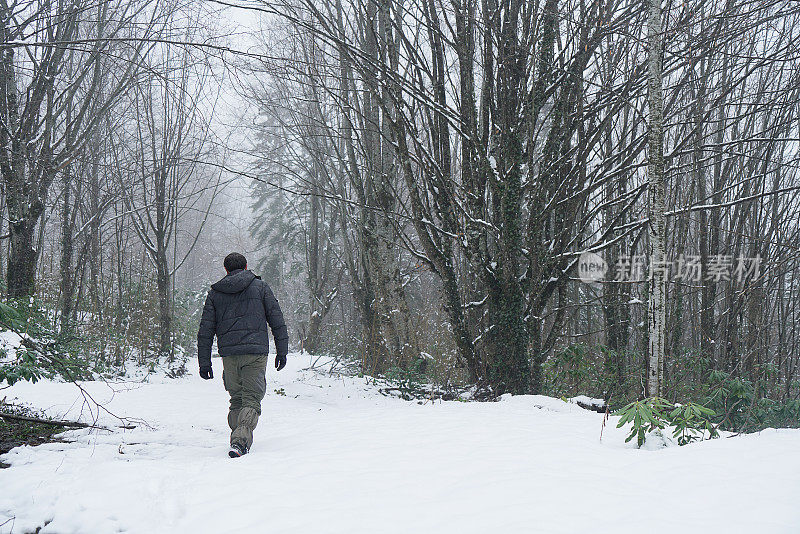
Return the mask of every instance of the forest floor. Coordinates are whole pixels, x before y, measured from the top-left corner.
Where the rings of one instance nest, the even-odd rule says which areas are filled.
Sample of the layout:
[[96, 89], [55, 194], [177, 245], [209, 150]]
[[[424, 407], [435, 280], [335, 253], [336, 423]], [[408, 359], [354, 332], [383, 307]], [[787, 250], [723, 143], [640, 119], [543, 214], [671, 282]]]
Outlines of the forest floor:
[[[24, 445], [30, 445], [34, 446], [53, 441], [64, 441], [53, 437], [65, 430], [62, 426], [30, 421], [7, 419], [0, 417], [0, 455], [4, 454], [17, 447]], [[6, 414], [28, 416], [35, 416], [39, 415], [23, 409], [10, 409], [5, 406], [0, 398], [0, 412]], [[0, 461], [0, 469], [10, 467], [5, 463]]]
[[[383, 395], [371, 379], [327, 373], [325, 366], [310, 369], [310, 357], [290, 354], [288, 367], [279, 373], [269, 367], [267, 396], [251, 453], [240, 459], [228, 459], [227, 395], [222, 386], [220, 361], [214, 360], [215, 380], [203, 381], [194, 374], [181, 379], [150, 377], [147, 381], [85, 382], [83, 394], [73, 384], [50, 381], [20, 383], [3, 391], [9, 402], [26, 403], [57, 419], [77, 419], [114, 429], [74, 429], [58, 436], [67, 441], [17, 447], [0, 457], [10, 468], [0, 470], [0, 533], [251, 533], [527, 533], [765, 533], [798, 534], [800, 524], [800, 430], [766, 430], [756, 434], [722, 438], [679, 447], [666, 440], [649, 440], [641, 450], [624, 441], [626, 434], [611, 416], [600, 437], [604, 416], [559, 399], [540, 396], [503, 397], [499, 402], [409, 401]], [[105, 405], [99, 415], [86, 395]], [[127, 431], [111, 414], [127, 418]]]

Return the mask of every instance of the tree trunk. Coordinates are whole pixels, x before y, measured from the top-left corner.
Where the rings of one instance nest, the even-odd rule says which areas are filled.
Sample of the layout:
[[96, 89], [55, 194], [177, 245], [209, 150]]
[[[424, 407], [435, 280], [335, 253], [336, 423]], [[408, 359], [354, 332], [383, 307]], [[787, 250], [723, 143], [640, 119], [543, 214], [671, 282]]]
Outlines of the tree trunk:
[[167, 260], [166, 247], [159, 246], [156, 256], [157, 280], [157, 287], [159, 303], [159, 347], [160, 357], [172, 357], [171, 330], [172, 319], [170, 301], [170, 279]]
[[34, 246], [35, 238], [36, 220], [29, 217], [16, 219], [12, 213], [10, 227], [10, 250], [7, 269], [8, 277], [8, 295], [12, 298], [20, 298], [33, 295], [35, 287], [35, 276], [38, 254]]
[[73, 267], [74, 245], [72, 231], [71, 202], [71, 166], [67, 166], [62, 172], [63, 204], [61, 226], [61, 232], [60, 287], [60, 334], [66, 335], [70, 334], [71, 318], [73, 310]]
[[[396, 153], [389, 140], [391, 136], [389, 109], [393, 105], [385, 90], [371, 80], [365, 99], [365, 127], [364, 138], [367, 163], [365, 171], [367, 208], [363, 218], [365, 223], [361, 234], [365, 269], [370, 274], [364, 278], [371, 281], [371, 322], [365, 322], [367, 345], [366, 371], [381, 372], [389, 365], [407, 366], [411, 358], [419, 354], [400, 273], [399, 260], [395, 246], [395, 229], [391, 220], [396, 204], [391, 179], [396, 173]], [[390, 61], [395, 63], [388, 0], [368, 4], [366, 11], [366, 34], [365, 51], [386, 69]]]
[[90, 293], [93, 315], [94, 313], [99, 324], [102, 319], [102, 305], [100, 273], [101, 267], [101, 231], [99, 170], [100, 158], [100, 139], [99, 132], [94, 133], [90, 148], [91, 164], [89, 190], [89, 217], [91, 218], [89, 231], [90, 247], [89, 267], [90, 271]]
[[520, 394], [530, 392], [531, 380], [531, 370], [528, 358], [528, 335], [525, 319], [525, 302], [520, 281], [520, 254], [523, 247], [521, 223], [522, 217], [522, 174], [521, 167], [524, 157], [520, 130], [522, 125], [521, 93], [525, 76], [519, 48], [516, 26], [519, 9], [515, 2], [509, 8], [506, 14], [507, 19], [498, 30], [500, 41], [498, 45], [498, 77], [497, 98], [500, 115], [499, 119], [498, 174], [504, 178], [498, 183], [499, 220], [502, 224], [498, 241], [497, 286], [490, 290], [489, 303], [493, 326], [490, 336], [492, 350], [490, 372], [490, 378], [499, 391]]
[[660, 0], [648, 0], [648, 159], [648, 198], [649, 234], [648, 255], [650, 266], [649, 270], [648, 311], [648, 365], [646, 387], [647, 396], [661, 396], [664, 361], [666, 310], [666, 279], [664, 266], [665, 254], [665, 184], [664, 161], [662, 53], [662, 14]]

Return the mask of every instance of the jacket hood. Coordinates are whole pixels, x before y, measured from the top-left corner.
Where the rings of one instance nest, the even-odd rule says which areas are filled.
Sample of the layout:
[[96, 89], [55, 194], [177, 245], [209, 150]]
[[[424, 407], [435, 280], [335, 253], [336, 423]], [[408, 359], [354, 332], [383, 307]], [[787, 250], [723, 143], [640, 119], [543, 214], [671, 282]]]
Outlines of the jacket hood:
[[212, 285], [211, 288], [218, 292], [230, 294], [240, 293], [249, 287], [250, 284], [258, 277], [249, 270], [234, 270], [222, 279]]

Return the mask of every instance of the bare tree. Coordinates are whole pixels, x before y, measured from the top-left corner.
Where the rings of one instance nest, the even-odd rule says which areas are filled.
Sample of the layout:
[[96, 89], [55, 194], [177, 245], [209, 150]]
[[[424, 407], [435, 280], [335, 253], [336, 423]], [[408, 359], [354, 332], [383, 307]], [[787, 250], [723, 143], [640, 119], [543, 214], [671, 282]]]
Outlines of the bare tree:
[[[59, 170], [64, 168], [90, 140], [103, 115], [130, 83], [137, 70], [137, 62], [147, 47], [147, 38], [156, 31], [158, 8], [149, 0], [138, 2], [102, 2], [100, 8], [100, 23], [90, 20], [96, 13], [73, 1], [49, 1], [2, 4], [0, 14], [4, 45], [0, 85], [0, 167], [5, 188], [9, 221], [10, 247], [7, 270], [9, 296], [16, 297], [32, 294], [39, 252], [35, 245], [35, 229], [44, 210], [48, 192]], [[100, 80], [107, 73], [95, 66], [108, 54], [119, 58], [120, 69]], [[76, 66], [65, 77], [67, 61]], [[101, 102], [97, 100], [101, 84], [104, 88]], [[118, 39], [129, 36], [134, 38], [122, 44]], [[68, 121], [66, 113], [69, 108], [73, 109]]]
[[[207, 219], [218, 179], [201, 164], [210, 159], [208, 131], [196, 103], [207, 79], [207, 65], [194, 63], [189, 53], [165, 44], [152, 53], [154, 63], [152, 76], [138, 84], [133, 93], [132, 103], [134, 131], [120, 142], [120, 148], [126, 151], [121, 160], [124, 166], [119, 168], [120, 189], [133, 226], [155, 271], [159, 306], [159, 350], [162, 355], [172, 355], [172, 302], [174, 274], [191, 251], [202, 230], [201, 223], [187, 250], [178, 258], [177, 233], [182, 220], [188, 214], [193, 213], [200, 216], [203, 223]], [[211, 191], [211, 202], [203, 194]], [[204, 209], [202, 202], [208, 202]]]

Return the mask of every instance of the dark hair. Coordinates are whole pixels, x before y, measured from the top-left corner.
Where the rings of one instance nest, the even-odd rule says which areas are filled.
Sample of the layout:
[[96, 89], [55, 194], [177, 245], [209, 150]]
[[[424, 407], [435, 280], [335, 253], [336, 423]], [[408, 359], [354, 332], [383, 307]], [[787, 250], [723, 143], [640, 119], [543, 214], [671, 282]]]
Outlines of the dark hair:
[[245, 269], [247, 265], [247, 260], [241, 253], [234, 252], [227, 255], [224, 260], [224, 267], [226, 271], [230, 273], [235, 270]]

